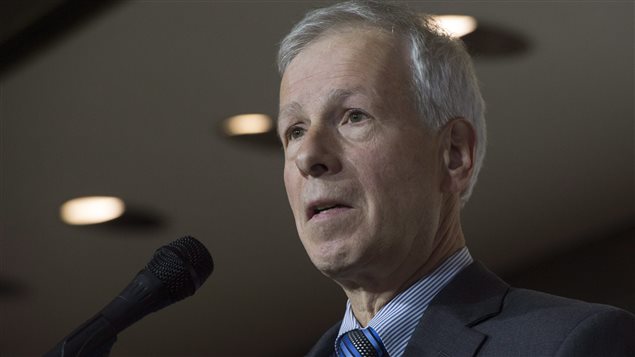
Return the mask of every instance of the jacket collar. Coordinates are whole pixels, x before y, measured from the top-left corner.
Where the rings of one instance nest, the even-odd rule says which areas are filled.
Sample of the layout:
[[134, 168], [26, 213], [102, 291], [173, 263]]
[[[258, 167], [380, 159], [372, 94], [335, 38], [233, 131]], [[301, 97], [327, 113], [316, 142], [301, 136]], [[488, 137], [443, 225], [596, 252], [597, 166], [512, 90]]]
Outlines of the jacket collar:
[[509, 289], [509, 285], [504, 282], [478, 262], [474, 262], [458, 274], [432, 301], [414, 332], [409, 342], [404, 355], [421, 357], [428, 356], [471, 356], [475, 355], [487, 336], [471, 328], [476, 325], [500, 313], [504, 298]]

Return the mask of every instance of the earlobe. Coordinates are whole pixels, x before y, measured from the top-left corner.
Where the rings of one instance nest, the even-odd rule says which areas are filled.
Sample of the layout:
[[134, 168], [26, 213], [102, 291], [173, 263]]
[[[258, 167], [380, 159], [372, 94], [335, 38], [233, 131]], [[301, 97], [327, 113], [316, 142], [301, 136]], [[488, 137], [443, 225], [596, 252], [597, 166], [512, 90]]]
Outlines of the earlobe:
[[459, 194], [467, 188], [472, 174], [474, 161], [476, 138], [474, 129], [470, 122], [463, 118], [456, 118], [449, 121], [444, 127], [442, 131], [443, 139], [443, 154], [444, 166], [443, 168], [445, 173], [442, 186], [443, 191]]

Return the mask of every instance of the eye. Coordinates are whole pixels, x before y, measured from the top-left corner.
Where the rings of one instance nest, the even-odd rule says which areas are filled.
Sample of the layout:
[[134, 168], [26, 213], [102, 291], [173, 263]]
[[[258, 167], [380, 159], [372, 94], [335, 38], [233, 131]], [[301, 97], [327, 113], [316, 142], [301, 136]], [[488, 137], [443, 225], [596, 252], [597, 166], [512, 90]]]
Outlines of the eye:
[[305, 131], [303, 128], [296, 126], [291, 126], [286, 132], [285, 136], [288, 141], [296, 140], [297, 139], [303, 136]]
[[359, 110], [350, 110], [346, 113], [345, 122], [346, 123], [351, 123], [353, 124], [361, 122], [367, 119], [368, 119], [368, 115], [363, 112]]

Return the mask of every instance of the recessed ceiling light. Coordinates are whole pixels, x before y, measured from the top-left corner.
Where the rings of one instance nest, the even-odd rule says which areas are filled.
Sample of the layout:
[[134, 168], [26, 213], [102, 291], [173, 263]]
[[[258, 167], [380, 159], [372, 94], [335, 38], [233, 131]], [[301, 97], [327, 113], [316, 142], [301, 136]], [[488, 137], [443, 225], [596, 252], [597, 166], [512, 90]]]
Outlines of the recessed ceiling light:
[[125, 205], [123, 201], [117, 197], [101, 196], [90, 196], [72, 199], [64, 203], [60, 209], [60, 215], [62, 220], [66, 223], [72, 225], [86, 225], [106, 222], [120, 217], [125, 212]]
[[475, 18], [471, 16], [463, 15], [432, 15], [432, 20], [448, 34], [453, 37], [461, 37], [465, 35], [474, 31], [477, 26], [477, 22]]
[[224, 129], [227, 135], [233, 136], [237, 135], [258, 134], [265, 133], [271, 130], [273, 126], [273, 121], [269, 116], [262, 114], [244, 114], [231, 117], [227, 119], [224, 124]]

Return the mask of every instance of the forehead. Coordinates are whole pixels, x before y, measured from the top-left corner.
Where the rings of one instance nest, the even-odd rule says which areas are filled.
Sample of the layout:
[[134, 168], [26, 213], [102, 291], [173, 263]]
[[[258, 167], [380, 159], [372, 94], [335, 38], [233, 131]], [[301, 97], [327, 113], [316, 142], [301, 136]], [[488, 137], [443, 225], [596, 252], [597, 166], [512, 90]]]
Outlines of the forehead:
[[[379, 29], [365, 27], [357, 28], [347, 27], [328, 31], [301, 51], [290, 63], [283, 76], [280, 91], [281, 115], [283, 107], [288, 104], [297, 109], [298, 103], [307, 103], [316, 99], [339, 98], [344, 94], [356, 94], [377, 95], [382, 91], [389, 88], [394, 95], [394, 91], [408, 86], [407, 73], [409, 58], [403, 41], [391, 34]], [[329, 92], [328, 97], [325, 92]]]

